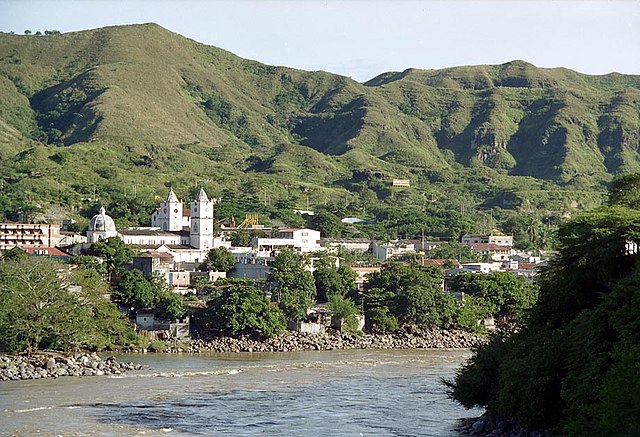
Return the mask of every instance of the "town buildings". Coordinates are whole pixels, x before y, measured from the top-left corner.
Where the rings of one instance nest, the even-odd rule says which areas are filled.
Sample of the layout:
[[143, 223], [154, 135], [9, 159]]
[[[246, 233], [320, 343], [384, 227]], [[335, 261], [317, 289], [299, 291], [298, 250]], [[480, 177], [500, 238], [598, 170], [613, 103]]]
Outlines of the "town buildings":
[[52, 224], [35, 224], [13, 223], [0, 223], [0, 251], [9, 250], [17, 246], [54, 247], [58, 245], [62, 237], [60, 233], [60, 227]]

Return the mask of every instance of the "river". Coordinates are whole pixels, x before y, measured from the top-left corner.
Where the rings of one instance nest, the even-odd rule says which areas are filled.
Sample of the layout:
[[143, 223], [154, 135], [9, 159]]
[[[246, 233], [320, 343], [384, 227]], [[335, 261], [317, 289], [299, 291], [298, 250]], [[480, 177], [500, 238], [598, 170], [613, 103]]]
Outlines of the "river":
[[187, 436], [191, 435], [276, 436], [451, 436], [459, 418], [481, 415], [481, 410], [466, 410], [447, 398], [440, 379], [454, 376], [455, 371], [471, 354], [467, 351], [441, 350], [343, 350], [316, 352], [177, 355], [173, 354], [124, 355], [120, 360], [139, 362], [150, 367], [143, 370], [116, 376], [68, 378], [0, 382], [0, 435], [40, 436]]

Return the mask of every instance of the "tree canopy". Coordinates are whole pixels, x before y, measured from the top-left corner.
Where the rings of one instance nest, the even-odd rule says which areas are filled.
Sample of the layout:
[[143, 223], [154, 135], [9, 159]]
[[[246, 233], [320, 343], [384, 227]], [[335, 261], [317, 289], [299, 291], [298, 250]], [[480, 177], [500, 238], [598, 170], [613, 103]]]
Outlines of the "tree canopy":
[[560, 254], [541, 275], [539, 299], [522, 329], [508, 338], [496, 337], [486, 346], [479, 349], [450, 385], [452, 396], [466, 407], [481, 406], [532, 427], [552, 429], [566, 435], [636, 435], [640, 425], [640, 379], [637, 374], [640, 357], [640, 274], [639, 256], [630, 243], [640, 243], [640, 210], [628, 208], [627, 194], [632, 195], [637, 177], [621, 178], [611, 194], [609, 205], [580, 215], [561, 225], [558, 234]]
[[111, 276], [121, 274], [124, 270], [124, 266], [129, 263], [130, 263], [133, 257], [134, 251], [128, 246], [118, 237], [112, 237], [98, 241], [92, 244], [89, 250], [89, 254], [102, 258], [105, 263], [107, 273]]
[[514, 274], [510, 272], [494, 272], [486, 274], [463, 273], [453, 277], [449, 285], [452, 290], [464, 293], [466, 298], [471, 296], [482, 301], [487, 309], [484, 316], [491, 315], [501, 318], [520, 319], [525, 311], [530, 308], [537, 301], [537, 287], [529, 284], [526, 278]]
[[386, 264], [381, 271], [370, 275], [367, 283], [364, 298], [366, 320], [368, 325], [374, 329], [387, 330], [395, 330], [401, 324], [410, 324], [425, 328], [436, 327], [446, 327], [452, 324], [455, 310], [455, 304], [451, 295], [442, 291], [442, 269], [435, 267], [411, 266], [398, 263]]
[[145, 277], [142, 271], [136, 269], [132, 269], [124, 272], [120, 281], [113, 292], [112, 297], [119, 305], [132, 309], [134, 312], [147, 308], [151, 308], [155, 309], [157, 314], [160, 318], [171, 319], [183, 317], [186, 312], [186, 309], [181, 297], [170, 290], [168, 285], [160, 278], [155, 276]]
[[271, 267], [270, 275], [270, 279], [274, 284], [274, 296], [276, 301], [287, 319], [292, 320], [302, 320], [306, 318], [306, 310], [312, 306], [315, 302], [316, 290], [313, 275], [305, 268], [308, 263], [305, 257], [290, 249], [283, 249], [276, 257]]
[[111, 345], [124, 344], [135, 337], [130, 324], [114, 305], [102, 297], [108, 290], [108, 285], [94, 275], [87, 275], [84, 270], [70, 271], [66, 265], [46, 258], [29, 257], [19, 260], [11, 260], [0, 262], [0, 344], [4, 344], [11, 351], [29, 350], [50, 348], [64, 350], [80, 348], [102, 349]]
[[217, 271], [222, 272], [228, 272], [232, 270], [235, 264], [235, 259], [232, 253], [226, 247], [220, 247], [216, 248], [210, 249], [205, 258], [204, 262], [199, 266], [199, 270]]
[[208, 303], [208, 318], [212, 326], [217, 329], [233, 335], [255, 333], [267, 337], [271, 337], [282, 333], [285, 328], [285, 321], [284, 316], [280, 310], [269, 302], [264, 293], [249, 282], [238, 281], [230, 283], [223, 288], [220, 294], [213, 297]]
[[313, 274], [317, 293], [317, 302], [325, 302], [329, 301], [330, 297], [334, 295], [338, 295], [344, 297], [348, 295], [354, 288], [357, 274], [351, 267], [343, 265], [337, 268], [333, 267], [317, 267]]

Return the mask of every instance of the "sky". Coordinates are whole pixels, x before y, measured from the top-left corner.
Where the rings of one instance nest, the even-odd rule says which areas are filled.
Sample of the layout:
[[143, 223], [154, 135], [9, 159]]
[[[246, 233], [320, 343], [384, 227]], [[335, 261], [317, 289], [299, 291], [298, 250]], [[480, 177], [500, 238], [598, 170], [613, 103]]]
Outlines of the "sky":
[[640, 0], [475, 0], [414, 1], [400, 0], [219, 0], [186, 0], [180, 1], [158, 0], [0, 0], [0, 31], [22, 33], [26, 30], [58, 30], [68, 32], [113, 25], [152, 22], [197, 41], [225, 49], [239, 56], [272, 65], [279, 65], [314, 71], [321, 70], [348, 76], [362, 82], [388, 71], [402, 71], [408, 68], [434, 69], [462, 65], [499, 64], [518, 59], [543, 67], [566, 67], [587, 74], [604, 74], [612, 72], [640, 75]]

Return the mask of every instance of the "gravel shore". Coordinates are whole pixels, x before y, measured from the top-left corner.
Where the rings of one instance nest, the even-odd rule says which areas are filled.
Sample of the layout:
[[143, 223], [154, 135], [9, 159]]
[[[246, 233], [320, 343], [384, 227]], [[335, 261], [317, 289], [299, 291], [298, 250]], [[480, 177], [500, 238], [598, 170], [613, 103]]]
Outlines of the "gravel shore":
[[258, 340], [245, 336], [236, 337], [214, 336], [193, 340], [187, 352], [195, 353], [204, 351], [227, 352], [288, 352], [312, 350], [363, 349], [468, 349], [486, 340], [470, 332], [449, 330], [434, 330], [425, 332], [405, 331], [389, 334], [342, 334], [338, 332], [331, 332], [319, 335], [287, 331], [279, 336], [263, 340]]
[[144, 366], [140, 364], [117, 362], [113, 356], [103, 359], [94, 353], [66, 354], [55, 352], [38, 352], [30, 356], [22, 355], [0, 355], [0, 381], [37, 379], [46, 378], [56, 378], [64, 376], [90, 376], [117, 375], [132, 370], [140, 370]]

